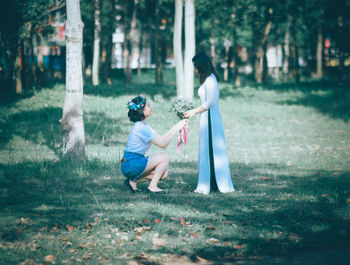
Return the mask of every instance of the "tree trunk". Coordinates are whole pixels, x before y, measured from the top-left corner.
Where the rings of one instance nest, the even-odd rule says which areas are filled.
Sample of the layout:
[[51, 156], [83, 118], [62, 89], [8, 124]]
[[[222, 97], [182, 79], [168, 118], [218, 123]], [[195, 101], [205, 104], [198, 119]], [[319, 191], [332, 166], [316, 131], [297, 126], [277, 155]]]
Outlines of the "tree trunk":
[[224, 81], [227, 82], [228, 80], [229, 64], [230, 64], [229, 55], [230, 46], [227, 45], [225, 48], [225, 60], [224, 75]]
[[284, 37], [283, 56], [283, 73], [288, 77], [289, 77], [290, 69], [290, 20], [291, 18], [289, 16], [288, 18], [285, 35]]
[[124, 4], [124, 33], [123, 52], [123, 65], [125, 81], [127, 83], [131, 83], [132, 81], [132, 74], [130, 60], [131, 54], [129, 50], [130, 46], [130, 28], [128, 16], [128, 8], [129, 6], [127, 0]]
[[100, 34], [101, 30], [100, 15], [100, 2], [99, 0], [95, 0], [94, 3], [94, 46], [93, 55], [92, 76], [92, 82], [94, 86], [100, 85], [99, 84], [99, 71], [100, 51]]
[[268, 71], [267, 58], [266, 53], [267, 55], [267, 44], [266, 41], [263, 45], [263, 61], [262, 76], [262, 80], [264, 84], [267, 84], [268, 80]]
[[161, 84], [163, 83], [162, 66], [163, 68], [162, 62], [162, 58], [161, 54], [162, 52], [162, 48], [160, 43], [160, 39], [159, 20], [159, 0], [156, 0], [155, 3], [155, 54], [156, 66], [155, 81], [157, 84]]
[[140, 75], [141, 73], [141, 56], [143, 49], [143, 28], [141, 24], [139, 28], [140, 32], [139, 46], [138, 49], [139, 49], [138, 60], [137, 58], [138, 63], [137, 74]]
[[102, 67], [101, 72], [102, 82], [105, 83], [111, 84], [111, 63], [112, 59], [113, 41], [113, 33], [115, 29], [115, 22], [114, 24], [115, 18], [115, 1], [113, 0], [109, 0], [109, 22], [103, 42], [102, 58]]
[[267, 37], [271, 29], [272, 24], [272, 20], [269, 20], [265, 27], [264, 34], [262, 39], [257, 49], [257, 52], [255, 66], [255, 79], [257, 83], [263, 83], [261, 82], [267, 78], [263, 76], [266, 69], [264, 71], [264, 66], [265, 68], [267, 64], [263, 61], [266, 61], [266, 45]]
[[299, 82], [300, 80], [299, 69], [298, 56], [299, 58], [298, 51], [296, 36], [296, 25], [295, 27], [296, 22], [294, 18], [294, 21], [292, 25], [291, 32], [292, 41], [291, 52], [293, 62], [292, 67], [293, 65], [293, 74], [295, 78], [296, 82]]
[[80, 7], [80, 0], [67, 0], [66, 4], [67, 8], [66, 37], [66, 89], [63, 112], [61, 122], [63, 129], [63, 155], [68, 158], [82, 160], [85, 156], [85, 142], [83, 116], [83, 111], [82, 107], [83, 99], [83, 89], [82, 66], [82, 58], [83, 28], [84, 26], [81, 20]]
[[21, 94], [22, 92], [22, 50], [20, 46], [18, 48], [17, 56], [15, 62], [15, 71], [16, 89], [16, 94]]
[[137, 26], [137, 15], [138, 1], [140, 0], [135, 0], [134, 2], [134, 6], [132, 15], [131, 24], [130, 34], [131, 54], [131, 59], [130, 57], [131, 63], [131, 68], [135, 68], [135, 64], [138, 65], [138, 60], [140, 52], [139, 47], [140, 38], [140, 34], [139, 30]]
[[182, 42], [182, 31], [183, 9], [183, 0], [175, 0], [175, 13], [174, 30], [173, 45], [175, 61], [176, 69], [176, 80], [177, 96], [180, 97], [185, 97], [184, 90], [184, 76], [183, 65]]
[[32, 37], [31, 44], [32, 42], [31, 50], [32, 48], [31, 55], [31, 72], [33, 80], [33, 82], [35, 85], [38, 81], [37, 72], [37, 64], [35, 62], [35, 50], [36, 52], [38, 47], [37, 44], [37, 37], [35, 33], [32, 33]]
[[212, 61], [215, 67], [216, 61], [216, 55], [215, 40], [214, 31], [214, 27], [211, 27], [211, 31], [210, 40], [209, 39], [210, 43], [210, 52], [212, 60]]
[[194, 67], [192, 61], [193, 56], [194, 58], [195, 52], [195, 0], [186, 0], [185, 3], [185, 44], [184, 67], [184, 93], [186, 98], [193, 99], [194, 75]]
[[318, 78], [322, 78], [323, 74], [323, 33], [321, 23], [318, 28], [318, 33], [317, 50], [317, 54], [316, 58], [317, 62], [317, 70], [316, 75]]

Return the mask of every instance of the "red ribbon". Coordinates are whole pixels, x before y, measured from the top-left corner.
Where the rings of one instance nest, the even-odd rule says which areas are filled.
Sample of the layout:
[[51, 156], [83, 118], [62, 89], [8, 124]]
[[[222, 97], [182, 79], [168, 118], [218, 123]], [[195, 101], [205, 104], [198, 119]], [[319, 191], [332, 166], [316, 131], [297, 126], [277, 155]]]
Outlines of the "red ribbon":
[[187, 144], [188, 140], [187, 136], [189, 129], [187, 125], [187, 123], [180, 131], [178, 136], [177, 143], [177, 154], [180, 154], [181, 152], [181, 143]]

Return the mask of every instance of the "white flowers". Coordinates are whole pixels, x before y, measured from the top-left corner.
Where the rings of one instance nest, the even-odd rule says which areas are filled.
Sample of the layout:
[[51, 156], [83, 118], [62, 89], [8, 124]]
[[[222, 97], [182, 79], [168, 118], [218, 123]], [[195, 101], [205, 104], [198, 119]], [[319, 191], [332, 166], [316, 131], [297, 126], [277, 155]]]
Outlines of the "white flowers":
[[170, 110], [171, 111], [177, 112], [177, 116], [181, 119], [183, 119], [183, 113], [193, 108], [194, 107], [193, 102], [188, 99], [184, 98], [175, 98], [171, 101]]

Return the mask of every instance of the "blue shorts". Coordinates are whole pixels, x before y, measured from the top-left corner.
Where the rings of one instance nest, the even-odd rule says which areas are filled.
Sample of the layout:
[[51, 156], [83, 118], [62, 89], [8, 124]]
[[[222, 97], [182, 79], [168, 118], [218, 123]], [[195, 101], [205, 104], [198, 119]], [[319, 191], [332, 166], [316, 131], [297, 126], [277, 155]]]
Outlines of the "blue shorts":
[[134, 182], [143, 174], [146, 168], [148, 160], [148, 156], [146, 157], [143, 155], [136, 153], [128, 152], [124, 152], [124, 155], [122, 161], [121, 168], [123, 175], [127, 177], [129, 179]]

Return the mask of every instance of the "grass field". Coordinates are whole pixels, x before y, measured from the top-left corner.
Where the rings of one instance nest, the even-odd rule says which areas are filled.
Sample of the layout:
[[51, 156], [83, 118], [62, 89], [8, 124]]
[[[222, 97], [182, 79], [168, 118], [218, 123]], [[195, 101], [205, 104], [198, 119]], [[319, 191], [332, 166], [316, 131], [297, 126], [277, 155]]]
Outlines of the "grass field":
[[[298, 84], [276, 84], [268, 86], [248, 86], [236, 88], [229, 84], [222, 84], [220, 106], [224, 124], [232, 177], [236, 192], [229, 194], [212, 193], [206, 196], [192, 193], [197, 180], [198, 116], [190, 121], [189, 144], [184, 146], [180, 155], [176, 154], [175, 140], [164, 150], [172, 157], [169, 178], [159, 186], [171, 190], [168, 195], [131, 194], [123, 184], [124, 178], [120, 171], [120, 159], [132, 124], [126, 118], [126, 101], [141, 92], [150, 100], [154, 114], [148, 122], [158, 133], [165, 133], [177, 120], [175, 113], [169, 112], [168, 100], [176, 94], [174, 81], [162, 86], [152, 84], [153, 76], [145, 74], [134, 78], [133, 86], [114, 80], [113, 86], [85, 87], [84, 108], [87, 160], [80, 165], [61, 160], [62, 134], [60, 125], [65, 89], [64, 84], [41, 90], [29, 96], [0, 107], [0, 264], [190, 264], [222, 264], [229, 262], [244, 264], [348, 264], [350, 244], [350, 89], [323, 82], [305, 82]], [[172, 73], [168, 72], [165, 80], [173, 80]], [[152, 146], [150, 154], [162, 151]], [[197, 96], [194, 103], [200, 104]]]

